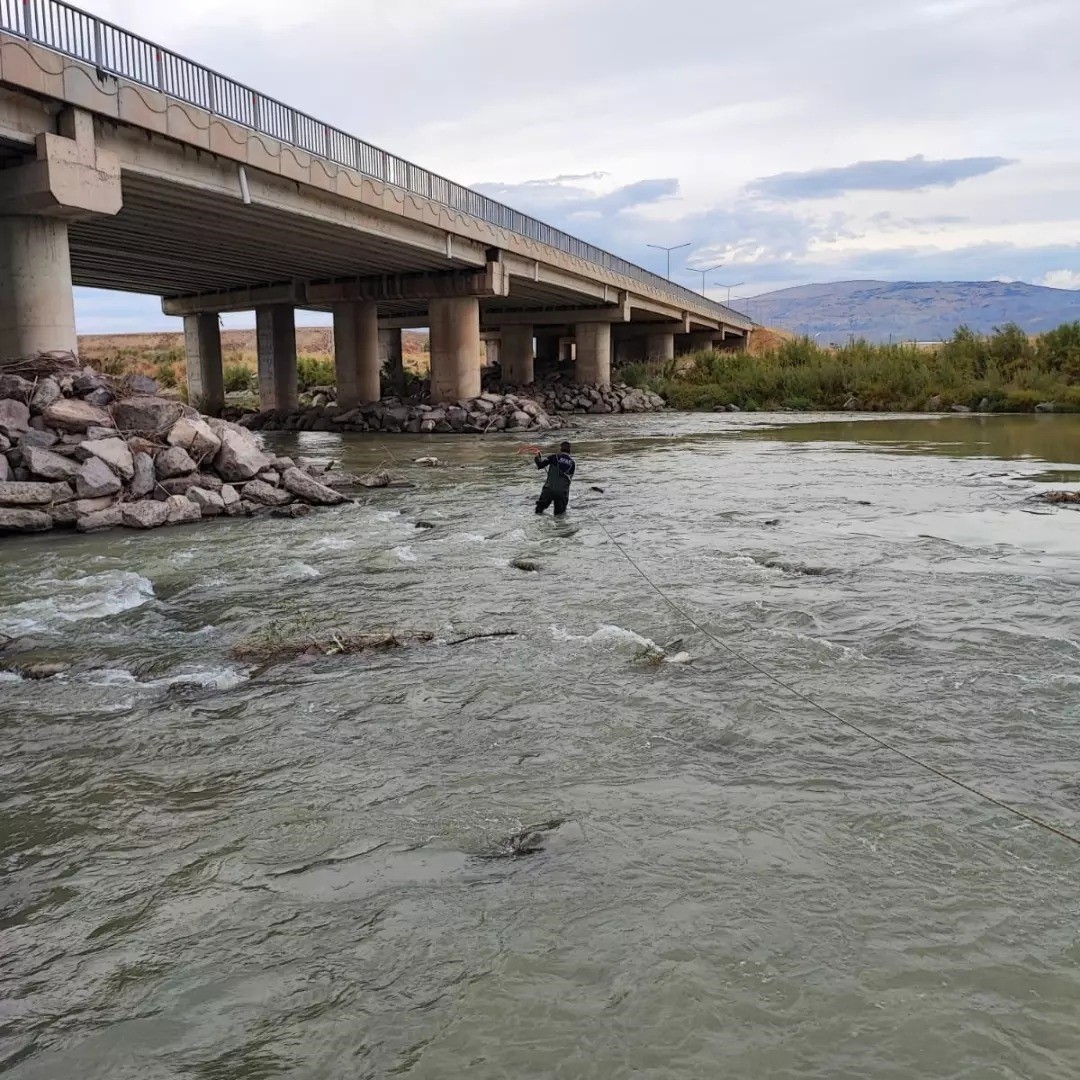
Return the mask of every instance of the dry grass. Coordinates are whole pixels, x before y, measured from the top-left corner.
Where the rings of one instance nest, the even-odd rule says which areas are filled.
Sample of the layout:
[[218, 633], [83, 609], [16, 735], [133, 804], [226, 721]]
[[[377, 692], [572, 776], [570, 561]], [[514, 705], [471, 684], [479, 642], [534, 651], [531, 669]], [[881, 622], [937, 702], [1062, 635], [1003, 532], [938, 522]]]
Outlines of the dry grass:
[[308, 657], [350, 655], [366, 651], [396, 649], [411, 644], [430, 642], [435, 638], [431, 632], [393, 632], [371, 633], [271, 631], [232, 646], [231, 654], [235, 659], [264, 666], [284, 662], [304, 656]]

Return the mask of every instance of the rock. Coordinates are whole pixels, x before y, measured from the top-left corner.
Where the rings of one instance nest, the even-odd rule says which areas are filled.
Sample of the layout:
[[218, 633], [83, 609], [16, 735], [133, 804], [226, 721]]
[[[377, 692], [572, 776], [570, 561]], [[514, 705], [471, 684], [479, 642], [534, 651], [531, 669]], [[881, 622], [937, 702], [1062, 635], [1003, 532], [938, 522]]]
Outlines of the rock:
[[199, 487], [209, 491], [220, 492], [223, 486], [221, 479], [210, 473], [192, 473], [184, 476], [158, 481], [156, 485], [158, 497], [163, 499], [170, 495], [185, 494], [193, 487]]
[[168, 508], [165, 503], [152, 500], [142, 500], [124, 504], [121, 508], [121, 516], [122, 524], [129, 528], [148, 529], [158, 527], [167, 523], [169, 515]]
[[39, 381], [30, 399], [30, 405], [31, 411], [40, 414], [50, 405], [62, 397], [62, 392], [58, 382], [50, 376], [46, 376]]
[[134, 476], [134, 463], [133, 456], [125, 441], [121, 438], [115, 436], [105, 439], [84, 441], [80, 447], [93, 456], [102, 460], [122, 479], [130, 481]]
[[226, 511], [241, 501], [241, 496], [233, 486], [228, 484], [223, 484], [220, 494]]
[[532, 422], [533, 418], [531, 415], [523, 411], [515, 411], [510, 418], [508, 426], [512, 429], [521, 429], [528, 428]]
[[511, 561], [510, 565], [515, 568], [525, 572], [536, 572], [540, 570], [540, 564], [534, 560], [523, 558], [518, 558]]
[[429, 419], [420, 420], [420, 433], [433, 433], [437, 426], [436, 421]]
[[416, 529], [431, 530], [437, 527], [432, 523], [425, 520], [418, 520], [415, 524]]
[[0, 399], [16, 398], [23, 403], [27, 402], [33, 390], [33, 383], [23, 377], [13, 374], [2, 374], [0, 378]]
[[389, 474], [383, 471], [366, 474], [367, 475], [361, 477], [358, 482], [360, 486], [367, 488], [380, 488], [389, 487], [391, 480]]
[[[128, 446], [134, 455], [140, 453], [147, 454], [152, 460], [160, 448], [159, 445], [150, 440], [137, 436], [132, 436], [127, 439]], [[88, 438], [93, 437], [88, 430]]]
[[144, 498], [150, 495], [154, 490], [156, 475], [154, 461], [150, 455], [142, 452], [133, 454], [133, 476], [130, 486], [130, 493], [135, 498]]
[[115, 499], [111, 497], [103, 497], [96, 499], [75, 500], [52, 506], [51, 512], [55, 525], [74, 525], [78, 518], [110, 508], [115, 504]]
[[183, 417], [173, 425], [168, 434], [167, 441], [170, 446], [178, 446], [189, 452], [192, 457], [199, 460], [215, 456], [221, 448], [221, 439], [206, 422], [195, 418]]
[[943, 403], [941, 395], [934, 394], [927, 402], [927, 411], [932, 412], [942, 411], [943, 407]]
[[24, 433], [19, 440], [19, 448], [24, 451], [32, 446], [44, 449], [48, 449], [56, 445], [60, 440], [56, 434], [47, 430], [39, 430], [31, 428]]
[[8, 459], [4, 454], [0, 453], [0, 483], [6, 483], [10, 481], [12, 476], [12, 471]]
[[88, 394], [84, 395], [83, 400], [92, 405], [103, 407], [110, 405], [115, 399], [115, 395], [110, 389], [102, 387], [94, 390]]
[[1050, 401], [1051, 402], [1042, 402], [1035, 405], [1034, 410], [1037, 413], [1053, 413], [1059, 410], [1058, 403]]
[[319, 393], [314, 396], [312, 400], [312, 405], [315, 407], [326, 407], [329, 403], [329, 399], [327, 395], [323, 393]]
[[171, 525], [200, 521], [202, 517], [202, 512], [199, 506], [184, 495], [170, 495], [163, 504], [167, 511], [167, 523]]
[[58, 399], [45, 409], [42, 415], [48, 426], [63, 431], [81, 433], [94, 426], [111, 429], [115, 426], [107, 410], [83, 401], [72, 399]]
[[72, 391], [74, 395], [84, 398], [95, 390], [109, 388], [109, 384], [104, 377], [90, 369], [86, 369], [79, 375], [74, 378], [72, 385]]
[[979, 402], [978, 411], [982, 413], [986, 413], [991, 411], [991, 403], [989, 397], [985, 397]]
[[859, 407], [859, 403], [857, 398], [853, 396], [850, 396], [843, 406], [843, 411], [856, 411]]
[[235, 502], [225, 506], [225, 514], [231, 517], [250, 516], [253, 511], [249, 508], [257, 505], [238, 498]]
[[191, 487], [187, 493], [187, 498], [199, 508], [202, 517], [220, 516], [225, 509], [222, 497], [219, 493], [198, 487]]
[[261, 472], [270, 467], [271, 461], [258, 447], [254, 436], [241, 430], [226, 427], [217, 430], [221, 441], [221, 447], [214, 461], [215, 468], [225, 482], [240, 482], [253, 479]]
[[290, 494], [275, 487], [260, 479], [256, 479], [248, 482], [242, 489], [242, 495], [244, 499], [266, 506], [282, 506], [291, 502], [293, 498]]
[[52, 504], [54, 497], [54, 490], [52, 484], [46, 483], [14, 480], [0, 483], [0, 506], [13, 507], [23, 507], [46, 506]]
[[40, 681], [56, 677], [65, 673], [70, 669], [70, 665], [63, 663], [53, 663], [41, 662], [28, 665], [19, 669], [21, 675], [26, 679], [34, 681]]
[[31, 473], [44, 479], [58, 481], [72, 479], [77, 475], [80, 469], [79, 463], [69, 458], [38, 447], [31, 446], [22, 448], [23, 463]]
[[[119, 527], [122, 523], [122, 516], [121, 509], [117, 504], [107, 509], [90, 513], [76, 517], [76, 529], [81, 532], [94, 532]], [[101, 468], [106, 468], [103, 464]]]
[[157, 456], [154, 463], [156, 475], [161, 481], [191, 474], [197, 471], [198, 467], [196, 463], [184, 448], [176, 445], [167, 450], [161, 451]]
[[0, 507], [0, 533], [24, 533], [45, 531], [52, 528], [53, 520], [50, 514], [41, 510], [18, 508], [8, 508]]
[[185, 408], [181, 403], [158, 396], [135, 396], [122, 399], [113, 406], [113, 416], [116, 427], [124, 431], [153, 435], [163, 435], [185, 414]]
[[285, 472], [282, 478], [282, 483], [285, 489], [306, 502], [319, 505], [336, 505], [348, 501], [346, 496], [326, 485], [320, 483], [297, 468], [293, 468]]
[[312, 513], [312, 509], [309, 505], [302, 503], [294, 503], [288, 506], [272, 509], [271, 516], [279, 518], [296, 518], [306, 516]]
[[282, 456], [280, 457], [275, 457], [271, 459], [271, 467], [281, 473], [288, 469], [296, 466], [296, 462], [290, 457]]
[[951, 411], [955, 413], [970, 413], [972, 410], [968, 406], [960, 404], [955, 404], [951, 406]]
[[276, 487], [280, 485], [281, 480], [281, 476], [280, 472], [274, 469], [269, 469], [261, 473], [259, 478], [266, 483]]
[[121, 481], [102, 459], [95, 456], [84, 462], [76, 476], [76, 491], [79, 498], [97, 498], [117, 494], [122, 488]]
[[10, 398], [0, 399], [0, 433], [12, 440], [17, 440], [30, 428], [30, 411], [27, 405], [22, 402]]
[[157, 396], [159, 393], [159, 387], [155, 380], [151, 377], [140, 374], [134, 374], [127, 377], [126, 384], [129, 393], [135, 395], [140, 395]]

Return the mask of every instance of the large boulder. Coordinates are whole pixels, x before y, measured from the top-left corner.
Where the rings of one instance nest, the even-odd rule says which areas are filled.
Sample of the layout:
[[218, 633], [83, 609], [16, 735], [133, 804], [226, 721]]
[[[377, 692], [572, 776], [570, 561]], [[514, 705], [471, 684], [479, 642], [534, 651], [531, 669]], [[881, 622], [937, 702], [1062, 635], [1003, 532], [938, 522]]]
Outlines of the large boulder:
[[148, 453], [138, 452], [133, 455], [134, 474], [130, 486], [131, 495], [135, 498], [145, 498], [153, 492], [156, 478], [155, 465], [152, 457]]
[[74, 479], [80, 470], [79, 462], [46, 449], [21, 446], [23, 464], [32, 474], [43, 479], [57, 481]]
[[2, 453], [0, 453], [0, 483], [5, 483], [11, 480], [12, 472], [10, 464], [7, 457]]
[[202, 516], [200, 507], [183, 495], [170, 495], [163, 504], [167, 510], [167, 523], [171, 525], [201, 521]]
[[85, 460], [76, 477], [76, 491], [79, 499], [103, 497], [117, 494], [122, 488], [121, 481], [102, 459], [95, 456]]
[[164, 435], [185, 414], [185, 407], [182, 403], [161, 397], [149, 396], [135, 396], [122, 399], [113, 406], [113, 416], [116, 426], [124, 431], [134, 432], [151, 435]]
[[41, 413], [50, 405], [62, 397], [62, 392], [57, 380], [50, 376], [46, 376], [38, 382], [30, 400], [31, 411], [35, 413]]
[[31, 428], [22, 435], [19, 440], [19, 448], [24, 451], [28, 448], [35, 447], [46, 449], [52, 448], [60, 441], [57, 435], [50, 431]]
[[43, 410], [42, 416], [49, 427], [68, 432], [82, 433], [92, 426], [113, 429], [115, 426], [109, 413], [106, 409], [75, 399], [58, 399]]
[[76, 500], [54, 505], [50, 511], [55, 525], [74, 525], [79, 518], [104, 510], [108, 509], [114, 505], [115, 501], [114, 497], [104, 497], [95, 499]]
[[241, 502], [241, 497], [236, 488], [228, 484], [223, 484], [220, 494], [226, 511], [230, 511], [233, 507]]
[[121, 509], [121, 519], [124, 526], [131, 528], [146, 529], [158, 527], [167, 523], [170, 511], [165, 503], [152, 500], [141, 500], [124, 504]]
[[167, 441], [171, 447], [181, 447], [197, 460], [214, 457], [221, 447], [221, 439], [204, 420], [196, 418], [182, 417], [173, 425], [168, 434]]
[[21, 481], [0, 482], [0, 506], [9, 507], [34, 507], [51, 505], [54, 498], [54, 490], [52, 485], [48, 483]]
[[305, 502], [320, 505], [334, 505], [347, 502], [347, 497], [335, 490], [315, 480], [296, 467], [285, 471], [282, 478], [284, 488]]
[[76, 529], [81, 532], [95, 532], [117, 527], [122, 524], [122, 510], [118, 504], [105, 509], [85, 514], [78, 517], [76, 521]]
[[130, 481], [134, 476], [134, 462], [132, 453], [124, 440], [118, 437], [111, 437], [105, 439], [86, 441], [80, 445], [83, 450], [105, 462], [122, 479]]
[[33, 383], [19, 375], [11, 374], [1, 374], [0, 379], [0, 398], [16, 398], [22, 402], [26, 402], [33, 391]]
[[223, 482], [214, 474], [197, 472], [182, 476], [160, 481], [156, 485], [161, 497], [186, 494], [192, 487], [200, 487], [206, 490], [220, 492]]
[[159, 394], [159, 388], [157, 382], [151, 377], [140, 374], [134, 374], [126, 377], [126, 386], [130, 394], [156, 396]]
[[41, 510], [18, 508], [20, 509], [0, 508], [0, 533], [24, 533], [45, 531], [53, 527], [53, 520], [50, 514]]
[[220, 516], [225, 510], [224, 502], [220, 493], [197, 487], [192, 487], [187, 493], [188, 500], [198, 507], [202, 517]]
[[197, 471], [198, 466], [186, 450], [179, 446], [174, 446], [159, 453], [155, 461], [155, 471], [158, 478], [164, 480], [191, 474]]
[[282, 506], [292, 502], [292, 495], [260, 479], [248, 481], [241, 491], [244, 499], [266, 506]]
[[221, 441], [221, 447], [214, 461], [214, 467], [224, 481], [232, 483], [250, 480], [271, 466], [271, 459], [260, 450], [253, 436], [241, 429], [222, 426], [218, 431]]
[[14, 441], [19, 439], [30, 427], [30, 410], [24, 402], [10, 398], [0, 399], [0, 433]]

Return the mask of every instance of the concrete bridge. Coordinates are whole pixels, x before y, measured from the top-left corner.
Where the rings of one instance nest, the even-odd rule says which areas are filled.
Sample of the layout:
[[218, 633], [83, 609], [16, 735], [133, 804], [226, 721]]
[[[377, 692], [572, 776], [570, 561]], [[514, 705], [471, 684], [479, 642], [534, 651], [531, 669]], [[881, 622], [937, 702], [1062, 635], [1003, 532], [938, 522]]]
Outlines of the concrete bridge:
[[752, 323], [742, 314], [375, 147], [58, 0], [0, 0], [0, 358], [76, 348], [72, 284], [159, 295], [165, 313], [184, 317], [190, 398], [211, 413], [223, 407], [219, 312], [255, 310], [262, 407], [296, 408], [297, 386], [294, 313], [297, 308], [332, 312], [339, 399], [347, 407], [379, 398], [382, 362], [400, 362], [402, 327], [430, 328], [432, 395], [437, 400], [467, 399], [480, 391], [481, 340], [497, 341], [505, 379], [514, 385], [532, 382], [535, 354], [549, 360], [570, 340], [578, 382], [608, 383], [613, 357], [665, 359], [688, 349], [744, 343]]

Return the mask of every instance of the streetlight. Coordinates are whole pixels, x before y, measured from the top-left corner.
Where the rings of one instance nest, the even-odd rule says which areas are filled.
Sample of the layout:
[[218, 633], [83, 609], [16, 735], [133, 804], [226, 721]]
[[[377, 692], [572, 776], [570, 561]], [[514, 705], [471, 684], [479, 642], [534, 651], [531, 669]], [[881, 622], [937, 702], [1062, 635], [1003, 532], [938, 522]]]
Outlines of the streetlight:
[[671, 271], [670, 264], [672, 251], [691, 246], [691, 242], [687, 242], [682, 244], [666, 247], [662, 245], [648, 244], [649, 247], [667, 252], [667, 271], [666, 276], [669, 281], [671, 280]]
[[746, 283], [735, 283], [726, 285], [723, 283], [713, 283], [715, 286], [727, 288], [727, 297], [726, 304], [730, 307], [731, 297], [731, 290]]
[[709, 268], [702, 269], [688, 266], [687, 269], [701, 274], [702, 276], [702, 285], [701, 289], [703, 297], [705, 294], [705, 276], [714, 270], [719, 268], [725, 264], [721, 263]]

